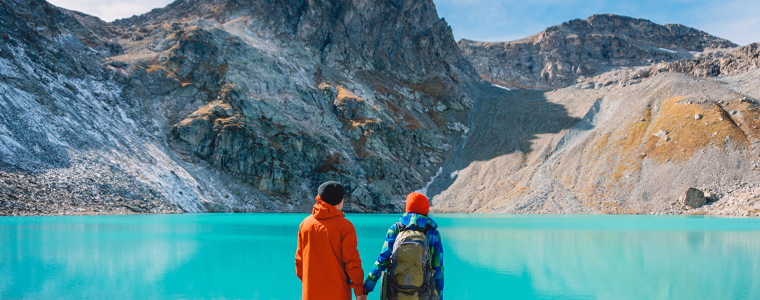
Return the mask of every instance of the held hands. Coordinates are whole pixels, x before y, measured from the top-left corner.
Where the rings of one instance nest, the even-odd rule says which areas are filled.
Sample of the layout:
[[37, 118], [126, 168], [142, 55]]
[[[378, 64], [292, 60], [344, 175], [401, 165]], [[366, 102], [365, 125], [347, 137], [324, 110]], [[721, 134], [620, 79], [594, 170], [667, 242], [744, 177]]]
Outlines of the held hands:
[[356, 295], [356, 300], [367, 300], [367, 296], [369, 292], [365, 287], [363, 290], [363, 294], [361, 295]]

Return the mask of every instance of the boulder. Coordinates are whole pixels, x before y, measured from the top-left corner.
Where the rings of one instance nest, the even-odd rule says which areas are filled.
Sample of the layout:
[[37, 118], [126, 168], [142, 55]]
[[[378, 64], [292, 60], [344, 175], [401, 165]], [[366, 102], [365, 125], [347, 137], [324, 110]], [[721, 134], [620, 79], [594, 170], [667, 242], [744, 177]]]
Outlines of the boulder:
[[704, 193], [700, 190], [692, 187], [685, 191], [679, 198], [679, 203], [687, 207], [692, 208], [697, 208], [702, 206], [706, 204], [707, 200], [704, 195]]
[[719, 201], [719, 197], [717, 194], [710, 192], [708, 192], [704, 194], [704, 197], [708, 203], [717, 201], [718, 199]]

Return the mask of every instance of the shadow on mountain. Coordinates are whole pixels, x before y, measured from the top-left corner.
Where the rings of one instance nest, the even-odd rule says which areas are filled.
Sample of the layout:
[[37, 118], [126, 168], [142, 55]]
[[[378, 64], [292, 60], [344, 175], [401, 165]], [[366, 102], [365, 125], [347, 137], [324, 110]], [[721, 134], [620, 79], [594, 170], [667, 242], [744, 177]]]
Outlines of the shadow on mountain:
[[[488, 161], [498, 157], [517, 152], [526, 154], [532, 151], [532, 143], [540, 134], [556, 134], [564, 130], [576, 127], [582, 119], [570, 116], [565, 107], [559, 104], [549, 102], [544, 94], [548, 91], [534, 90], [508, 90], [489, 85], [479, 85], [469, 87], [469, 93], [476, 103], [471, 117], [470, 128], [465, 139], [454, 151], [450, 159], [442, 165], [441, 174], [429, 185], [428, 196], [432, 198], [448, 188], [455, 180], [456, 176], [449, 176], [452, 172], [465, 168], [473, 162], [480, 161]], [[589, 123], [583, 126], [594, 126]]]

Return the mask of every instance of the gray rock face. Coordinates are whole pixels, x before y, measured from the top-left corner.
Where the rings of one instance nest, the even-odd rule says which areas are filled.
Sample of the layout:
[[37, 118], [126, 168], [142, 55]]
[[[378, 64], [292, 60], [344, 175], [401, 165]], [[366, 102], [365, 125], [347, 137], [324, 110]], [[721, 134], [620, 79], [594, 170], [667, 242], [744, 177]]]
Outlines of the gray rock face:
[[651, 67], [651, 74], [667, 72], [675, 72], [689, 74], [699, 77], [710, 77], [730, 75], [743, 73], [760, 68], [760, 43], [755, 43], [728, 51], [715, 51], [699, 57], [672, 62], [665, 62], [657, 64]]
[[579, 78], [593, 76], [618, 67], [642, 66], [664, 61], [671, 61], [693, 57], [697, 53], [709, 48], [724, 48], [737, 46], [729, 41], [712, 36], [704, 32], [678, 24], [659, 25], [647, 20], [614, 15], [605, 14], [592, 16], [584, 20], [576, 19], [547, 29], [533, 36], [517, 41], [496, 43], [461, 40], [458, 44], [465, 57], [470, 60], [480, 76], [493, 83], [507, 87], [549, 89], [560, 88], [575, 84]]
[[[398, 211], [405, 194], [422, 187], [461, 136], [453, 124], [466, 122], [472, 102], [458, 84], [477, 80], [474, 70], [462, 56], [446, 23], [438, 17], [432, 1], [385, 1], [376, 3], [361, 1], [179, 1], [145, 15], [107, 24], [89, 16], [63, 10], [41, 1], [0, 2], [2, 11], [19, 18], [3, 19], [3, 39], [10, 41], [0, 54], [3, 75], [47, 65], [48, 86], [27, 87], [40, 79], [37, 75], [1, 77], [0, 87], [12, 91], [3, 95], [2, 123], [10, 132], [2, 131], [3, 164], [9, 172], [30, 170], [29, 164], [21, 164], [22, 156], [37, 161], [56, 156], [27, 152], [34, 147], [70, 154], [63, 158], [80, 157], [94, 167], [97, 174], [76, 176], [107, 177], [142, 186], [161, 203], [168, 200], [184, 211], [308, 211], [318, 185], [327, 179], [343, 182], [350, 196], [348, 211]], [[14, 95], [24, 95], [27, 90], [39, 103], [23, 102], [32, 107], [49, 107], [43, 117], [14, 128], [14, 123], [24, 118], [21, 110], [13, 110]], [[83, 46], [57, 45], [68, 33], [58, 29], [45, 31], [37, 28], [57, 24], [70, 26]], [[41, 25], [30, 16], [40, 12], [24, 10], [37, 4], [57, 16]], [[15, 44], [22, 44], [30, 55], [41, 56], [45, 59], [20, 61]], [[84, 162], [70, 160], [56, 166], [69, 169], [82, 167]], [[70, 77], [85, 78], [89, 81], [65, 87]], [[49, 141], [64, 136], [77, 140], [63, 145]], [[35, 171], [48, 175], [51, 162]], [[15, 142], [37, 137], [34, 145]], [[104, 136], [98, 140], [86, 135], [92, 131]], [[124, 189], [103, 189], [101, 195]]]
[[401, 79], [419, 82], [441, 75], [456, 76], [450, 67], [454, 67], [469, 75], [474, 74], [474, 70], [462, 56], [453, 42], [452, 31], [443, 19], [438, 18], [433, 2], [429, 0], [419, 1], [400, 0], [371, 2], [356, 0], [349, 1], [331, 0], [314, 2], [305, 0], [269, 1], [193, 0], [179, 0], [162, 9], [157, 9], [145, 15], [116, 21], [115, 25], [132, 26], [199, 18], [227, 23], [240, 19], [255, 20], [255, 24], [248, 23], [249, 29], [268, 38], [280, 39], [285, 38], [299, 41], [318, 54], [320, 61], [326, 63], [331, 67], [339, 68], [338, 63], [356, 68], [390, 74]]
[[703, 192], [695, 188], [690, 188], [680, 196], [678, 201], [683, 205], [690, 208], [697, 208], [703, 206], [708, 201], [705, 197]]
[[[137, 136], [142, 133], [126, 126], [128, 117], [120, 113], [119, 88], [108, 80], [109, 72], [102, 67], [101, 62], [105, 57], [118, 54], [122, 46], [110, 40], [116, 36], [108, 25], [96, 18], [57, 8], [43, 1], [0, 1], [0, 113], [0, 215], [126, 213], [166, 213], [183, 211], [177, 204], [181, 199], [168, 200], [167, 194], [144, 178], [138, 179], [135, 173], [141, 168], [131, 168], [126, 164], [143, 160], [144, 168], [157, 162], [147, 162], [149, 155], [137, 148], [148, 141]], [[124, 156], [132, 156], [134, 160], [121, 160], [125, 164], [113, 163]], [[167, 168], [163, 172], [170, 173], [173, 169]], [[162, 176], [161, 171], [151, 175]], [[119, 154], [110, 151], [119, 149]]]

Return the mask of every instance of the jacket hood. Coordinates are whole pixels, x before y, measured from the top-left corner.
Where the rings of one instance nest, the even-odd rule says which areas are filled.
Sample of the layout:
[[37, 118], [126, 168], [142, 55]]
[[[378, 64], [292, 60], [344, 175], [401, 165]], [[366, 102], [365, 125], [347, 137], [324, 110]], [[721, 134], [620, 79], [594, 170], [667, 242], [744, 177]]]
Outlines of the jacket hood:
[[317, 198], [317, 203], [313, 206], [312, 215], [317, 219], [326, 219], [338, 216], [343, 216], [345, 214], [332, 205], [325, 202]]
[[408, 212], [403, 214], [399, 221], [404, 225], [412, 229], [424, 229], [427, 225], [434, 229], [437, 229], [437, 224], [434, 220], [427, 216], [410, 212]]

